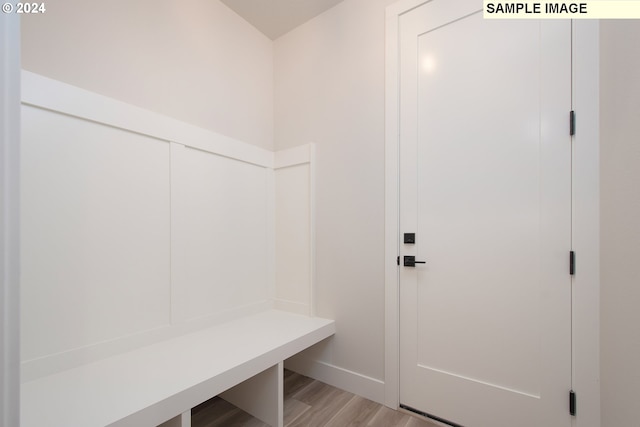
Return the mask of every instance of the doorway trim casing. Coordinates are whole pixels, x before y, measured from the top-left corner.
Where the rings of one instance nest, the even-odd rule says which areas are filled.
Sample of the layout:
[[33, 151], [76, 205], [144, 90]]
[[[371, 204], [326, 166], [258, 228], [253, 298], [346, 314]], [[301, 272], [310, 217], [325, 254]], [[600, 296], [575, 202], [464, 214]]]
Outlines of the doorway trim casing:
[[[576, 392], [579, 410], [571, 425], [582, 427], [600, 427], [599, 295], [600, 291], [599, 268], [599, 43], [599, 22], [594, 20], [577, 20], [572, 23], [572, 108], [576, 113], [577, 130], [573, 138], [572, 199], [572, 248], [576, 255], [576, 273], [572, 279], [572, 344], [572, 373], [573, 383], [570, 387]], [[400, 78], [399, 59], [399, 17], [431, 0], [399, 0], [386, 8], [385, 63], [385, 399], [384, 404], [393, 409], [398, 409], [400, 392], [399, 373], [400, 348], [399, 335], [399, 270], [396, 259], [399, 254], [399, 109]]]
[[2, 165], [0, 169], [0, 215], [2, 226], [0, 233], [0, 269], [2, 276], [0, 280], [0, 427], [19, 427], [20, 397], [20, 372], [19, 361], [20, 357], [19, 274], [20, 263], [19, 236], [19, 184], [20, 96], [20, 15], [2, 13], [0, 17], [0, 83], [0, 159]]

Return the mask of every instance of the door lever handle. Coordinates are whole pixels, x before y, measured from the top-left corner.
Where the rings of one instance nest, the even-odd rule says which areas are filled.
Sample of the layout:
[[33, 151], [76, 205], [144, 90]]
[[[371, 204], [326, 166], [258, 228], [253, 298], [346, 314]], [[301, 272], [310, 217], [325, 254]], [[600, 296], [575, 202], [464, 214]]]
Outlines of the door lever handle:
[[403, 265], [409, 267], [415, 267], [415, 264], [424, 264], [427, 262], [425, 261], [416, 261], [415, 256], [404, 256], [403, 259]]

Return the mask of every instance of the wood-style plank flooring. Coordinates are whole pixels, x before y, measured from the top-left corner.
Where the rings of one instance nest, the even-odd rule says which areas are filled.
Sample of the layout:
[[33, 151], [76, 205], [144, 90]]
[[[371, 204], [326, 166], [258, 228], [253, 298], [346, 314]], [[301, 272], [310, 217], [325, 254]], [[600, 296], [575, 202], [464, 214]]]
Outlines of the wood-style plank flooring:
[[[361, 397], [285, 369], [284, 386], [284, 426], [289, 427], [347, 427], [352, 426], [385, 427], [436, 427], [436, 425], [420, 418], [392, 410], [384, 406]], [[268, 427], [267, 425], [220, 398], [216, 397], [192, 409], [192, 427]]]

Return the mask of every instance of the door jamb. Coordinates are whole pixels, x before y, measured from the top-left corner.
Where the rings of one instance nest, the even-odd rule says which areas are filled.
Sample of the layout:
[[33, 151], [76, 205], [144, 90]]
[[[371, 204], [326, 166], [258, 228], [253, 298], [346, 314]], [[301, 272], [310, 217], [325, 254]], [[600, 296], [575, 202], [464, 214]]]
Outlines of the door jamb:
[[[598, 21], [579, 20], [572, 23], [572, 109], [576, 111], [580, 126], [573, 138], [572, 203], [572, 249], [580, 259], [580, 266], [573, 278], [573, 334], [572, 387], [580, 397], [580, 411], [574, 419], [574, 427], [600, 427], [599, 348], [599, 110], [599, 25]], [[398, 409], [400, 388], [399, 379], [399, 268], [397, 264], [399, 251], [399, 17], [430, 0], [399, 0], [386, 8], [385, 65], [385, 392], [385, 405], [393, 409]]]
[[0, 269], [1, 273], [0, 284], [0, 427], [19, 427], [20, 404], [19, 331], [19, 198], [19, 156], [20, 124], [20, 24], [19, 15], [2, 13], [0, 17], [0, 73], [0, 163], [2, 163], [0, 175], [0, 222], [2, 223], [0, 231]]

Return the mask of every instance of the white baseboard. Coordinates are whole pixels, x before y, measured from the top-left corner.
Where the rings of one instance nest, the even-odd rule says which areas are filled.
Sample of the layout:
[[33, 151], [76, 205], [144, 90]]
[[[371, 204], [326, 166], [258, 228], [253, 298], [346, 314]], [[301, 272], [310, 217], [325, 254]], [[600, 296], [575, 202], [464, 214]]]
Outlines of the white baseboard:
[[321, 361], [311, 359], [302, 354], [293, 357], [285, 361], [285, 368], [325, 383], [368, 399], [378, 403], [384, 405], [384, 382], [380, 380]]

